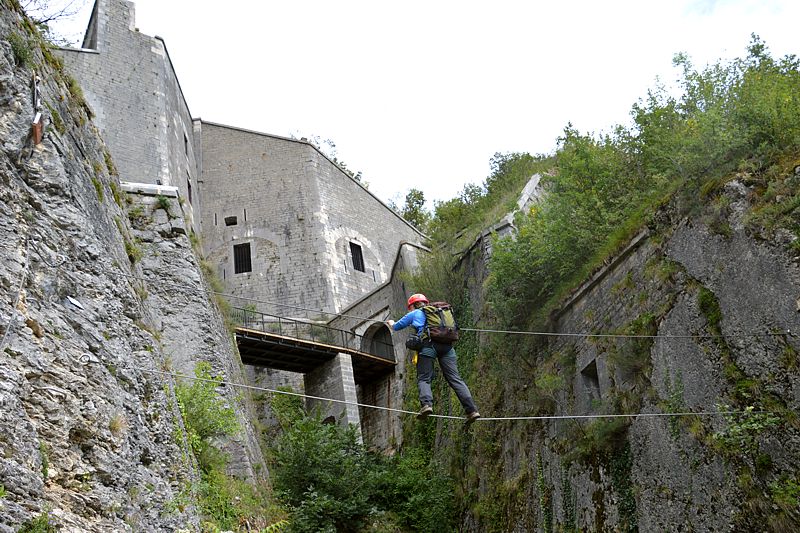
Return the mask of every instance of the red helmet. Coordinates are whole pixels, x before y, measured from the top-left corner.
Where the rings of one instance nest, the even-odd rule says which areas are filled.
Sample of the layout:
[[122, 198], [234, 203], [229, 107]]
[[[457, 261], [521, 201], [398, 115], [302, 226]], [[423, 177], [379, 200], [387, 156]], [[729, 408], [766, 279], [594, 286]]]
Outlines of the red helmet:
[[408, 300], [407, 305], [409, 310], [411, 310], [414, 304], [418, 302], [424, 302], [425, 304], [429, 303], [428, 299], [422, 294], [418, 293], [412, 295]]

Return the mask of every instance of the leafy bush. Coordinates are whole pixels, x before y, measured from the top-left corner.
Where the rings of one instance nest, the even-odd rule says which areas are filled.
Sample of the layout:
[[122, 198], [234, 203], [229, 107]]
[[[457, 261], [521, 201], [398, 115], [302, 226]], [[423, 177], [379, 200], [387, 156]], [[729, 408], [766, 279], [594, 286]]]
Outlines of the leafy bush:
[[[713, 434], [713, 443], [717, 449], [728, 456], [737, 458], [754, 455], [758, 448], [758, 440], [761, 435], [779, 424], [780, 419], [772, 414], [763, 412], [755, 412], [753, 406], [748, 406], [742, 414], [728, 414], [724, 415], [727, 425], [724, 429]], [[719, 411], [730, 411], [734, 409], [727, 405], [718, 405]]]
[[199, 362], [195, 368], [195, 375], [197, 379], [190, 384], [181, 383], [176, 386], [175, 393], [186, 428], [188, 440], [202, 469], [207, 473], [221, 463], [220, 452], [212, 443], [213, 438], [233, 435], [239, 431], [239, 425], [234, 409], [226, 404], [224, 399], [215, 391], [223, 379], [211, 374], [211, 365], [207, 362]]
[[686, 56], [678, 55], [673, 62], [682, 69], [683, 97], [675, 98], [662, 86], [650, 92], [647, 99], [632, 107], [633, 126], [615, 128], [612, 133], [595, 137], [583, 135], [568, 125], [557, 147], [554, 172], [544, 176], [545, 199], [521, 223], [516, 238], [497, 241], [491, 261], [490, 300], [504, 322], [517, 323], [527, 320], [529, 308], [546, 310], [549, 302], [582, 279], [610, 253], [629, 240], [664, 198], [676, 190], [684, 208], [694, 209], [735, 169], [759, 173], [778, 163], [781, 155], [800, 150], [800, 62], [792, 55], [780, 60], [771, 59], [763, 43], [754, 35], [747, 58], [713, 65], [701, 71], [695, 70]]
[[273, 479], [280, 498], [291, 510], [291, 531], [358, 531], [377, 524], [398, 523], [413, 530], [426, 531], [446, 531], [453, 528], [453, 504], [452, 481], [431, 464], [428, 452], [417, 451], [390, 458], [368, 452], [358, 441], [355, 429], [322, 423], [319, 416], [310, 416], [298, 410], [297, 399], [291, 398], [284, 402], [273, 402], [272, 407], [284, 430], [273, 450]]
[[12, 52], [16, 66], [27, 67], [31, 63], [33, 56], [30, 43], [24, 38], [18, 34], [12, 33], [7, 37], [11, 46]]

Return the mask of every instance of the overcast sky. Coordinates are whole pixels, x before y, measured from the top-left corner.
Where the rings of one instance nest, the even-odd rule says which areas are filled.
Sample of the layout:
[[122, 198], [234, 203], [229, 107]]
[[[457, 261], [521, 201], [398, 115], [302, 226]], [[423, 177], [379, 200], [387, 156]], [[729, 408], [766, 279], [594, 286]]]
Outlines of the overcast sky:
[[[379, 197], [402, 205], [408, 188], [421, 188], [429, 202], [455, 197], [466, 183], [482, 183], [489, 171], [489, 158], [496, 152], [551, 153], [568, 121], [582, 132], [609, 131], [614, 124], [628, 123], [630, 107], [660, 80], [673, 83], [678, 73], [672, 65], [673, 54], [686, 51], [696, 65], [743, 56], [752, 32], [760, 35], [775, 56], [798, 53], [799, 0], [605, 0], [449, 1], [438, 0], [394, 2], [338, 0], [274, 1], [136, 0], [136, 25], [142, 33], [164, 38], [193, 117], [282, 136], [317, 136], [335, 141], [339, 158], [352, 170], [361, 171], [370, 188]], [[60, 31], [83, 34], [94, 0], [88, 0], [82, 13]]]

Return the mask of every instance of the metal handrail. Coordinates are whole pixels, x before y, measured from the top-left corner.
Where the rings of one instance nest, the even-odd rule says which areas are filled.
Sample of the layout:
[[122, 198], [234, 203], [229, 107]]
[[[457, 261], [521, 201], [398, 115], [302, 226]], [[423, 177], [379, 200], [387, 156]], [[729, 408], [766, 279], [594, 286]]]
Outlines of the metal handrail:
[[394, 361], [394, 345], [374, 338], [368, 339], [367, 348], [363, 346], [365, 337], [346, 330], [339, 329], [305, 320], [288, 318], [243, 308], [231, 307], [231, 320], [237, 325], [246, 328], [279, 335], [357, 350], [390, 361]]

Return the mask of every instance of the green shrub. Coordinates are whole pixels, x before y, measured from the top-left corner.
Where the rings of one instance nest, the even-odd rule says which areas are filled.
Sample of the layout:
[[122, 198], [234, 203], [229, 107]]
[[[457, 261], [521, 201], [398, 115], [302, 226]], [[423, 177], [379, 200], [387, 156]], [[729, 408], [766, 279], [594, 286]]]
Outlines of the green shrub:
[[170, 210], [171, 206], [171, 202], [169, 198], [165, 196], [161, 195], [157, 195], [156, 198], [156, 205], [155, 203], [157, 209], [162, 209], [166, 212], [168, 216], [171, 216]]
[[50, 523], [50, 517], [48, 512], [42, 512], [40, 515], [24, 523], [17, 533], [56, 533], [60, 530], [55, 524]]
[[186, 429], [188, 440], [202, 469], [209, 471], [223, 462], [220, 451], [211, 443], [214, 437], [230, 436], [240, 431], [235, 411], [232, 407], [226, 405], [225, 400], [215, 391], [223, 379], [212, 375], [210, 362], [199, 362], [195, 368], [196, 379], [190, 383], [179, 383], [176, 387], [175, 392]]
[[779, 481], [772, 482], [769, 487], [774, 501], [782, 508], [788, 510], [796, 509], [800, 508], [800, 479], [791, 479], [785, 477]]
[[14, 59], [16, 65], [24, 68], [29, 66], [33, 58], [30, 42], [18, 34], [12, 32], [8, 37]]
[[375, 527], [377, 523], [387, 527], [399, 524], [413, 531], [448, 531], [453, 529], [454, 521], [453, 481], [432, 464], [430, 451], [421, 449], [390, 458], [368, 452], [358, 441], [355, 429], [322, 423], [319, 416], [309, 416], [302, 412], [295, 398], [273, 401], [272, 407], [284, 430], [273, 449], [273, 480], [280, 498], [291, 509], [291, 531], [361, 531], [368, 523]]
[[[779, 425], [780, 419], [770, 413], [755, 411], [753, 406], [747, 406], [743, 413], [723, 415], [726, 421], [726, 428], [713, 434], [712, 441], [716, 449], [730, 458], [740, 458], [746, 456], [752, 456], [758, 451], [758, 439], [765, 432]], [[733, 407], [726, 405], [717, 405], [719, 411], [734, 411]]]

